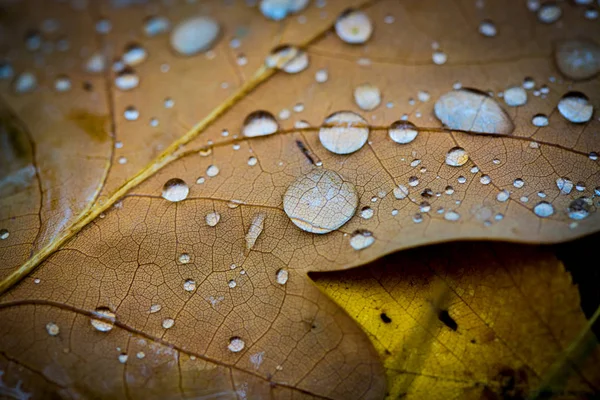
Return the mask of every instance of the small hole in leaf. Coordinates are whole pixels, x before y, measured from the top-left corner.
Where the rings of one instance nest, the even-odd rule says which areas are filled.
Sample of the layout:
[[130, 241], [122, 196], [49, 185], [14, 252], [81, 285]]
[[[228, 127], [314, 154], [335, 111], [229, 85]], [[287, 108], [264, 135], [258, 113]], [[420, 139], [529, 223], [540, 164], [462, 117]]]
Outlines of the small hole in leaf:
[[380, 314], [380, 317], [383, 322], [387, 324], [392, 322], [392, 320], [385, 312]]
[[458, 325], [454, 319], [450, 316], [448, 311], [446, 310], [440, 310], [438, 314], [438, 319], [448, 327], [454, 331], [457, 331]]

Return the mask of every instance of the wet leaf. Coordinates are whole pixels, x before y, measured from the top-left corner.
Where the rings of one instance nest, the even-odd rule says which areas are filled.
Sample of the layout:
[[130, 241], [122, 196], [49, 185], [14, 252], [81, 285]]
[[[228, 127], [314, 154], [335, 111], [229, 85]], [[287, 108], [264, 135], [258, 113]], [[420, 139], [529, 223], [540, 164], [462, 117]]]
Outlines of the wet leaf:
[[[245, 3], [214, 2], [141, 5], [122, 2], [3, 3], [1, 114], [0, 291], [3, 325], [0, 332], [7, 384], [67, 396], [145, 397], [166, 395], [276, 397], [378, 398], [385, 390], [383, 369], [366, 336], [354, 322], [306, 280], [307, 271], [327, 271], [360, 265], [393, 251], [443, 241], [471, 238], [533, 242], [561, 242], [599, 230], [597, 190], [600, 184], [598, 118], [574, 125], [555, 110], [566, 92], [582, 92], [597, 111], [598, 80], [568, 81], [555, 67], [554, 43], [576, 37], [597, 37], [598, 24], [583, 17], [581, 7], [561, 3], [560, 21], [542, 25], [523, 3], [509, 7], [499, 1], [484, 4], [486, 21], [492, 17], [495, 35], [480, 35], [482, 12], [470, 2], [381, 1], [363, 4], [329, 0], [323, 9], [315, 4], [277, 23]], [[307, 185], [314, 195], [294, 194], [293, 213], [284, 209], [284, 193], [301, 177], [320, 177], [322, 168], [345, 185]], [[471, 112], [446, 118], [433, 110], [440, 97], [454, 93], [477, 93]], [[356, 103], [355, 88], [363, 85], [380, 90], [366, 113]], [[211, 17], [177, 37], [175, 49], [169, 31], [195, 15]], [[391, 139], [387, 128], [407, 119], [412, 121], [410, 139]], [[527, 100], [503, 102], [498, 93], [521, 84], [528, 90]], [[289, 218], [299, 220], [336, 230], [320, 236], [299, 229]], [[275, 49], [293, 49], [291, 58], [265, 66], [265, 58]], [[326, 207], [329, 199], [358, 198], [348, 207]], [[361, 118], [328, 121], [328, 117], [343, 110], [358, 114]], [[360, 136], [351, 151], [329, 152], [349, 146], [335, 141]], [[446, 163], [449, 150], [463, 148], [460, 162]], [[340, 25], [345, 36], [360, 34], [362, 45], [339, 39]], [[337, 196], [335, 187], [354, 187], [354, 196]], [[340, 223], [335, 211], [357, 210]], [[341, 13], [352, 5], [363, 7], [360, 13]], [[331, 146], [324, 146], [318, 132], [325, 130]], [[180, 43], [201, 34], [202, 43]], [[101, 381], [93, 379], [95, 370], [107, 373]], [[114, 324], [111, 330], [99, 331], [95, 325]], [[566, 181], [573, 182], [576, 190], [564, 192]], [[311, 204], [321, 212], [305, 214]]]

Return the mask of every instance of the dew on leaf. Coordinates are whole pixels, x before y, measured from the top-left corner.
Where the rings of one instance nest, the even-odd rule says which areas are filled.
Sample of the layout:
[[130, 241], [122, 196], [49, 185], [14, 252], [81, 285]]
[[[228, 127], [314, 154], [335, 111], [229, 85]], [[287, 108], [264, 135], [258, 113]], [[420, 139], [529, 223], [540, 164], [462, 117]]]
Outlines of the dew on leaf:
[[288, 188], [283, 198], [284, 211], [294, 224], [304, 231], [320, 234], [328, 233], [341, 227], [355, 214], [358, 203], [358, 196], [354, 185], [346, 181], [337, 173], [333, 171], [320, 168], [311, 171], [295, 180]]
[[228, 281], [228, 287], [233, 289], [234, 288], [238, 285], [237, 284], [235, 280], [233, 279], [232, 279]]
[[246, 137], [254, 137], [270, 135], [276, 132], [280, 128], [274, 116], [267, 111], [259, 110], [251, 113], [244, 119], [242, 130], [242, 134]]
[[112, 29], [112, 25], [111, 21], [105, 18], [104, 18], [97, 21], [96, 26], [96, 32], [100, 34], [108, 34]]
[[162, 197], [167, 200], [173, 202], [178, 202], [186, 199], [189, 193], [189, 188], [187, 184], [181, 179], [177, 178], [172, 178], [165, 183], [163, 187], [162, 193]]
[[264, 222], [266, 218], [266, 213], [257, 213], [253, 218], [251, 222], [245, 237], [246, 244], [246, 248], [249, 250], [253, 248], [257, 240], [263, 231], [264, 227]]
[[38, 83], [36, 75], [30, 72], [23, 72], [16, 77], [13, 83], [12, 88], [16, 94], [20, 94], [29, 93], [33, 91], [37, 88]]
[[422, 214], [418, 213], [417, 213], [413, 215], [412, 219], [414, 223], [421, 223], [423, 221], [423, 217]]
[[414, 187], [418, 185], [419, 183], [419, 179], [415, 176], [410, 176], [408, 182], [409, 186]]
[[549, 120], [547, 116], [543, 114], [537, 114], [533, 116], [532, 120], [532, 124], [537, 127], [544, 127], [549, 125]]
[[554, 214], [554, 207], [549, 203], [545, 201], [540, 202], [534, 206], [533, 210], [534, 212], [538, 217], [545, 218], [549, 217]]
[[206, 175], [209, 177], [214, 177], [218, 175], [220, 171], [218, 167], [215, 165], [211, 165], [207, 168], [206, 173]]
[[247, 163], [249, 166], [253, 166], [257, 165], [258, 161], [256, 157], [252, 156], [250, 157], [249, 158]]
[[245, 346], [245, 342], [241, 338], [236, 336], [229, 339], [228, 349], [232, 352], [236, 353], [241, 351], [243, 350]]
[[71, 81], [69, 77], [65, 75], [61, 75], [56, 78], [54, 83], [54, 87], [57, 92], [65, 92], [70, 90], [72, 86]]
[[537, 13], [538, 20], [543, 23], [547, 24], [551, 24], [557, 21], [562, 15], [562, 10], [558, 4], [552, 2], [543, 4], [538, 10]]
[[101, 317], [101, 319], [97, 319], [93, 318], [90, 321], [91, 325], [98, 331], [103, 332], [108, 332], [112, 330], [116, 319], [116, 314], [106, 307], [99, 307], [94, 311], [94, 315]]
[[142, 359], [145, 358], [145, 353], [141, 351], [137, 353], [136, 356], [138, 359]]
[[279, 112], [278, 116], [280, 120], [286, 120], [290, 118], [291, 114], [290, 110], [286, 108], [284, 108]]
[[210, 212], [212, 213], [207, 214], [205, 218], [206, 224], [211, 227], [213, 227], [217, 225], [220, 220], [221, 217], [219, 213], [215, 212]]
[[187, 253], [183, 253], [179, 255], [178, 259], [179, 263], [184, 264], [188, 264], [191, 260], [191, 256]]
[[560, 100], [557, 107], [560, 113], [564, 118], [573, 123], [583, 123], [587, 122], [592, 118], [593, 112], [593, 107], [586, 95], [580, 92], [567, 92]]
[[454, 194], [455, 191], [453, 187], [449, 185], [445, 187], [445, 192], [447, 195], [451, 195]]
[[368, 140], [369, 132], [369, 128], [366, 120], [359, 115], [349, 111], [339, 111], [327, 117], [319, 131], [319, 138], [322, 145], [328, 150], [337, 154], [349, 154], [361, 149]]
[[6, 240], [10, 235], [9, 231], [6, 229], [0, 229], [0, 240]]
[[154, 304], [150, 306], [149, 313], [154, 313], [159, 312], [162, 308], [163, 307], [159, 304]]
[[570, 194], [574, 186], [573, 182], [568, 178], [564, 177], [556, 179], [556, 184], [562, 195], [563, 194]]
[[501, 202], [505, 202], [509, 199], [510, 195], [509, 191], [505, 190], [503, 190], [499, 192], [496, 197], [497, 201]]
[[586, 185], [585, 187], [585, 183], [580, 181], [576, 184], [575, 189], [580, 192], [581, 192], [585, 191]]
[[450, 166], [455, 167], [459, 167], [464, 165], [469, 161], [469, 156], [467, 152], [463, 148], [459, 147], [453, 147], [447, 152], [445, 159], [445, 163]]
[[600, 72], [600, 46], [595, 42], [589, 39], [570, 39], [558, 43], [555, 50], [555, 61], [558, 68], [562, 74], [569, 78], [576, 80], [588, 79], [594, 76]]
[[488, 175], [484, 175], [480, 177], [480, 183], [484, 185], [487, 185], [491, 183], [491, 177]]
[[485, 20], [480, 23], [479, 28], [479, 33], [486, 37], [493, 37], [497, 35], [497, 29], [495, 24], [490, 20]]
[[525, 89], [521, 86], [513, 86], [505, 90], [503, 97], [505, 102], [508, 106], [515, 107], [521, 106], [527, 104], [527, 93]]
[[0, 61], [0, 80], [4, 80], [12, 78], [14, 74], [14, 70], [12, 66], [9, 62], [4, 60], [5, 61]]
[[592, 204], [592, 200], [588, 198], [582, 197], [572, 201], [568, 206], [567, 211], [569, 218], [576, 220], [581, 220], [587, 218], [589, 215]]
[[173, 327], [175, 322], [174, 319], [170, 318], [165, 318], [162, 322], [162, 327], [165, 329], [169, 329]]
[[171, 33], [170, 40], [171, 47], [178, 53], [185, 56], [191, 56], [200, 52], [204, 52], [212, 48], [219, 36], [220, 32], [220, 26], [213, 18], [202, 16], [187, 19], [181, 22], [175, 27]]
[[395, 142], [401, 144], [406, 144], [411, 142], [417, 137], [418, 133], [417, 127], [409, 121], [397, 121], [392, 123], [388, 129], [388, 134], [391, 139]]
[[343, 41], [350, 44], [361, 44], [366, 42], [371, 37], [373, 30], [373, 26], [371, 20], [364, 12], [356, 10], [347, 10], [339, 16], [335, 23], [335, 31], [338, 37]]
[[449, 210], [444, 215], [444, 219], [448, 221], [453, 221], [451, 222], [458, 221], [460, 218], [460, 214], [455, 211]]
[[56, 336], [60, 333], [60, 329], [58, 325], [57, 324], [53, 322], [50, 322], [46, 324], [46, 329], [47, 333], [51, 336]]
[[457, 179], [458, 183], [462, 184], [466, 183], [467, 180], [466, 177], [462, 176], [459, 176]]
[[361, 250], [366, 248], [372, 245], [376, 241], [373, 235], [370, 231], [364, 230], [356, 230], [352, 235], [350, 242], [351, 247], [355, 250]]
[[170, 28], [170, 21], [166, 17], [160, 16], [151, 16], [146, 18], [144, 22], [143, 28], [145, 35], [149, 37], [153, 37], [167, 32]]
[[126, 354], [119, 354], [118, 357], [118, 361], [123, 364], [125, 364], [126, 363], [128, 359], [128, 355]]
[[429, 212], [431, 210], [431, 206], [429, 202], [424, 201], [419, 204], [419, 208], [420, 212], [425, 213]]
[[131, 66], [135, 66], [140, 64], [148, 58], [148, 54], [144, 47], [135, 43], [128, 44], [122, 57], [122, 61], [127, 65]]
[[446, 63], [447, 59], [447, 54], [441, 50], [437, 50], [433, 52], [432, 56], [432, 60], [434, 64], [438, 65], [442, 65]]
[[364, 219], [369, 219], [373, 217], [374, 213], [373, 209], [372, 209], [369, 207], [365, 207], [361, 209], [360, 213], [360, 217]]
[[123, 91], [127, 91], [136, 88], [139, 84], [140, 79], [138, 75], [130, 68], [126, 68], [119, 72], [115, 78], [115, 86], [119, 89]]
[[309, 64], [308, 54], [303, 50], [291, 45], [280, 45], [273, 49], [267, 57], [265, 61], [266, 66], [270, 68], [276, 68], [290, 74], [296, 74], [306, 69]]
[[523, 81], [522, 86], [525, 89], [530, 90], [534, 88], [535, 86], [535, 82], [533, 78], [529, 77], [525, 77]]
[[445, 125], [451, 129], [487, 133], [510, 134], [514, 129], [514, 124], [506, 113], [493, 98], [479, 92], [463, 89], [450, 91], [441, 96], [436, 103], [434, 109], [436, 117]]
[[366, 111], [370, 111], [373, 110], [379, 106], [381, 102], [381, 93], [378, 87], [371, 84], [366, 83], [358, 86], [354, 89], [354, 99], [359, 108]]
[[403, 185], [399, 185], [399, 186], [394, 188], [393, 191], [394, 196], [395, 198], [400, 200], [404, 199], [408, 196], [409, 192], [408, 188], [407, 187]]
[[321, 83], [327, 82], [328, 78], [328, 71], [325, 69], [321, 69], [317, 71], [316, 70], [315, 77], [316, 82]]
[[287, 282], [289, 278], [289, 274], [287, 270], [285, 269], [279, 269], [276, 274], [276, 282], [281, 285], [285, 285]]
[[183, 287], [185, 291], [189, 292], [193, 292], [196, 288], [196, 281], [192, 279], [186, 279], [188, 280], [184, 281]]
[[284, 19], [288, 14], [296, 13], [304, 9], [308, 4], [310, 0], [261, 0], [259, 7], [260, 11], [266, 18], [277, 21]]
[[125, 109], [124, 114], [124, 118], [129, 121], [134, 121], [138, 119], [139, 117], [139, 111], [133, 106], [129, 106]]
[[25, 36], [25, 46], [27, 50], [31, 51], [35, 51], [39, 50], [42, 44], [42, 38], [39, 32], [34, 30], [27, 32]]

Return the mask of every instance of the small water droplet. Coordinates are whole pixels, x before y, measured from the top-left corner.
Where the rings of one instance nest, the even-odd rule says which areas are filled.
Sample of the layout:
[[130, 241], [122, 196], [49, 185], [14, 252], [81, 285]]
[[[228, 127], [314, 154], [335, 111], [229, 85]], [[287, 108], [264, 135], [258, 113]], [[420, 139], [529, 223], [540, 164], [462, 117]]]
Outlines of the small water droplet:
[[451, 222], [458, 221], [460, 218], [460, 214], [454, 211], [450, 210], [444, 214], [444, 219], [448, 221], [453, 221]]
[[116, 316], [114, 312], [112, 312], [109, 308], [105, 307], [98, 307], [93, 313], [103, 319], [96, 319], [92, 318], [90, 321], [91, 325], [98, 331], [103, 332], [108, 332], [112, 330], [114, 326], [116, 320]]
[[59, 92], [65, 92], [70, 90], [72, 86], [71, 81], [69, 77], [65, 75], [60, 75], [55, 79], [54, 86], [56, 91]]
[[46, 328], [47, 332], [50, 336], [56, 336], [60, 333], [60, 329], [58, 325], [57, 324], [53, 322], [50, 322], [46, 324]]
[[505, 89], [503, 97], [505, 102], [508, 106], [515, 107], [521, 106], [527, 104], [527, 93], [525, 89], [521, 86], [515, 86]]
[[549, 203], [545, 201], [542, 201], [535, 205], [533, 210], [536, 215], [542, 218], [545, 218], [550, 216], [554, 214], [554, 207]]
[[189, 193], [189, 188], [187, 184], [182, 180], [178, 178], [172, 178], [165, 183], [163, 187], [162, 193], [162, 197], [167, 200], [173, 202], [178, 202], [186, 199]]
[[423, 221], [423, 217], [422, 214], [418, 213], [417, 213], [413, 215], [412, 219], [414, 223], [421, 223]]
[[583, 123], [587, 122], [592, 118], [593, 112], [593, 105], [590, 103], [588, 98], [582, 92], [569, 92], [562, 97], [558, 104], [558, 109], [561, 115], [570, 122], [577, 123]]
[[459, 147], [455, 147], [450, 149], [446, 155], [445, 161], [447, 165], [455, 167], [459, 167], [464, 165], [469, 161], [469, 156], [467, 152], [463, 148]]
[[532, 124], [537, 127], [543, 127], [548, 126], [549, 122], [549, 120], [547, 116], [543, 114], [537, 114], [533, 116], [532, 120]]
[[490, 20], [485, 20], [480, 23], [479, 27], [479, 31], [483, 36], [488, 37], [493, 37], [497, 35], [497, 29], [495, 24]]
[[501, 202], [505, 202], [509, 199], [510, 195], [510, 194], [507, 190], [503, 190], [499, 192], [496, 197], [497, 201]]
[[516, 188], [521, 188], [523, 187], [525, 183], [523, 179], [520, 178], [516, 178], [513, 182], [513, 186]]
[[195, 290], [196, 290], [196, 284], [195, 280], [191, 279], [187, 279], [184, 283], [184, 285], [183, 286], [185, 291], [192, 292]]
[[296, 74], [306, 69], [309, 64], [308, 54], [303, 50], [291, 45], [280, 45], [273, 49], [267, 57], [265, 61], [266, 66], [270, 68], [276, 68], [290, 74]]
[[147, 59], [148, 55], [146, 50], [140, 45], [136, 43], [133, 43], [126, 46], [125, 51], [122, 57], [122, 61], [127, 65], [131, 66], [135, 66], [140, 64]]
[[3, 61], [0, 61], [0, 80], [4, 80], [12, 78], [14, 74], [14, 70], [11, 63], [5, 60], [1, 60]]
[[457, 179], [458, 183], [462, 184], [466, 183], [467, 180], [466, 177], [462, 176], [459, 176]]
[[445, 192], [447, 195], [451, 195], [454, 194], [455, 191], [453, 187], [451, 186], [447, 186], [446, 185]]
[[38, 84], [36, 75], [30, 72], [23, 72], [16, 77], [14, 81], [12, 86], [13, 90], [16, 94], [21, 94], [33, 92], [37, 88]]
[[375, 241], [375, 239], [370, 231], [364, 230], [356, 230], [353, 234], [350, 240], [351, 247], [355, 250], [361, 250], [366, 248], [372, 245]]
[[285, 269], [279, 269], [276, 274], [276, 282], [281, 285], [285, 285], [287, 283], [289, 276], [289, 274], [287, 270]]
[[6, 229], [0, 229], [0, 240], [7, 240], [10, 235], [9, 231]]
[[254, 137], [270, 135], [276, 132], [279, 128], [278, 124], [275, 118], [271, 113], [261, 110], [250, 113], [244, 120], [242, 130], [242, 134], [247, 137]]
[[230, 351], [235, 353], [239, 352], [243, 350], [245, 346], [245, 342], [241, 338], [236, 336], [237, 337], [231, 337], [229, 341], [228, 348]]
[[213, 227], [217, 225], [221, 218], [219, 213], [215, 212], [210, 212], [212, 213], [207, 214], [205, 218], [206, 224], [211, 227]]
[[546, 24], [551, 24], [557, 21], [562, 15], [562, 10], [556, 3], [550, 2], [542, 5], [537, 11], [537, 16], [539, 21]]
[[182, 55], [189, 56], [202, 52], [206, 52], [212, 48], [219, 36], [220, 30], [220, 26], [216, 21], [209, 17], [201, 16], [184, 20], [177, 25], [171, 33], [170, 39], [170, 43], [173, 49], [178, 53]]
[[236, 281], [233, 279], [232, 279], [228, 281], [228, 287], [231, 288], [235, 288], [237, 285]]
[[354, 99], [356, 103], [362, 110], [369, 111], [373, 110], [379, 106], [381, 102], [381, 93], [378, 87], [371, 84], [366, 83], [358, 86], [354, 90]]
[[358, 197], [354, 185], [346, 181], [337, 173], [333, 171], [320, 168], [311, 171], [295, 180], [288, 188], [284, 196], [284, 211], [294, 224], [304, 231], [320, 234], [328, 233], [341, 227], [355, 214], [358, 203]]
[[137, 120], [139, 117], [139, 111], [133, 106], [129, 106], [125, 109], [124, 114], [124, 116], [126, 120], [131, 121]]
[[139, 77], [133, 70], [129, 68], [124, 69], [118, 73], [115, 79], [115, 86], [119, 89], [125, 91], [131, 90], [135, 88], [139, 85], [139, 81], [140, 81]]
[[179, 263], [184, 264], [188, 264], [191, 260], [191, 256], [187, 253], [183, 253], [179, 255], [178, 259]]
[[145, 358], [145, 353], [141, 351], [137, 353], [136, 356], [138, 359], [142, 359]]
[[154, 304], [150, 306], [149, 313], [154, 313], [159, 312], [162, 308], [163, 307], [159, 304]]
[[417, 137], [418, 133], [416, 126], [412, 123], [408, 121], [397, 121], [392, 123], [388, 129], [388, 134], [391, 139], [395, 142], [401, 144], [406, 144], [411, 142]]
[[319, 131], [319, 138], [322, 145], [328, 150], [337, 154], [349, 154], [359, 150], [367, 142], [369, 134], [369, 128], [366, 120], [359, 115], [349, 111], [339, 111], [327, 117]]
[[218, 167], [215, 165], [211, 165], [207, 168], [206, 173], [206, 175], [209, 177], [214, 177], [218, 175], [220, 171]]
[[573, 182], [568, 178], [564, 177], [563, 178], [559, 178], [556, 180], [556, 184], [562, 195], [563, 194], [570, 194], [574, 186]]
[[408, 182], [409, 186], [414, 187], [416, 187], [419, 183], [419, 179], [415, 176], [410, 176]]
[[441, 50], [437, 50], [432, 53], [432, 60], [434, 64], [438, 65], [442, 65], [446, 63], [447, 59], [447, 54]]
[[167, 32], [170, 28], [170, 24], [169, 20], [165, 17], [161, 16], [151, 16], [145, 19], [143, 29], [145, 34], [149, 37], [153, 37]]
[[105, 18], [104, 18], [97, 21], [96, 26], [96, 32], [100, 34], [108, 34], [112, 29], [112, 25], [111, 21]]
[[327, 82], [328, 78], [328, 71], [325, 69], [321, 69], [317, 71], [316, 70], [315, 77], [316, 82], [321, 83]]
[[336, 21], [335, 26], [335, 30], [338, 37], [343, 41], [350, 44], [361, 44], [366, 42], [371, 37], [373, 30], [373, 26], [371, 20], [364, 12], [356, 10], [347, 10], [340, 15]]
[[259, 8], [261, 12], [266, 18], [277, 21], [284, 19], [288, 14], [296, 13], [304, 9], [308, 5], [309, 1], [307, 0], [261, 0]]
[[361, 209], [360, 214], [361, 218], [365, 219], [369, 219], [373, 217], [374, 213], [373, 209], [372, 209], [369, 207], [365, 207]]
[[491, 183], [491, 177], [488, 176], [490, 175], [484, 175], [480, 177], [480, 183], [484, 185], [487, 185]]
[[[261, 234], [264, 228], [264, 222], [266, 218], [266, 213], [257, 213], [253, 218], [245, 237], [247, 249], [252, 249], [254, 246], [257, 240]], [[284, 202], [285, 205], [285, 199]]]
[[173, 327], [175, 322], [174, 319], [170, 318], [165, 318], [162, 322], [162, 327], [165, 329], [169, 329]]
[[572, 201], [569, 205], [567, 209], [568, 214], [569, 218], [576, 220], [581, 220], [586, 218], [590, 215], [590, 211], [592, 204], [592, 200], [588, 198], [582, 197]]

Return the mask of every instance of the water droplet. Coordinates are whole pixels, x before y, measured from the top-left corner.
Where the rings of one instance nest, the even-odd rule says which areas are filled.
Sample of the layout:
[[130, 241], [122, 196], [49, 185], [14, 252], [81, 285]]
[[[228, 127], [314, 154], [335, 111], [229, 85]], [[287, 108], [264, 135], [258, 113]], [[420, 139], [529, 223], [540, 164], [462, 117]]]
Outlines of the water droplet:
[[458, 221], [460, 218], [460, 214], [454, 211], [450, 210], [444, 214], [444, 219], [448, 221], [453, 221], [451, 222]]
[[494, 99], [484, 94], [470, 90], [461, 89], [449, 92], [441, 96], [436, 103], [434, 109], [436, 117], [444, 124], [452, 129], [485, 133], [511, 134], [514, 129], [514, 124], [505, 112]]
[[25, 35], [25, 47], [30, 51], [36, 51], [40, 49], [42, 44], [42, 38], [39, 31], [32, 30], [28, 31]]
[[52, 322], [48, 322], [46, 326], [47, 333], [51, 336], [56, 336], [60, 333], [60, 329], [58, 325]]
[[6, 229], [0, 229], [0, 240], [6, 240], [10, 235], [9, 231]]
[[187, 279], [184, 283], [184, 285], [183, 286], [185, 291], [192, 292], [195, 290], [196, 290], [196, 284], [195, 280], [191, 279]]
[[138, 359], [142, 359], [145, 358], [145, 353], [141, 351], [137, 353], [136, 356]]
[[150, 313], [152, 314], [153, 313], [159, 312], [162, 308], [163, 307], [159, 304], [155, 304], [151, 305], [149, 312]]
[[162, 327], [165, 329], [169, 329], [173, 327], [175, 322], [174, 319], [170, 318], [165, 318], [162, 322]]
[[347, 10], [339, 16], [335, 24], [335, 31], [339, 38], [343, 41], [350, 44], [361, 44], [366, 42], [371, 37], [373, 30], [372, 23], [370, 19], [364, 12], [355, 10]]
[[96, 32], [100, 34], [108, 34], [112, 29], [112, 24], [110, 20], [103, 18], [105, 19], [100, 19], [96, 24]]
[[183, 253], [179, 255], [178, 259], [179, 263], [184, 264], [188, 264], [191, 260], [191, 256], [187, 253]]
[[595, 42], [589, 39], [573, 39], [559, 42], [555, 50], [555, 58], [556, 64], [563, 75], [574, 80], [579, 80], [588, 79], [596, 75], [600, 70], [600, 46]]
[[378, 87], [368, 83], [357, 86], [354, 90], [354, 98], [357, 105], [363, 110], [368, 111], [373, 110], [379, 106], [381, 102], [381, 93]]
[[182, 180], [178, 178], [172, 178], [165, 183], [163, 187], [162, 193], [162, 197], [167, 200], [173, 202], [178, 202], [186, 199], [189, 193], [189, 188], [187, 184]]
[[214, 177], [218, 175], [220, 171], [218, 167], [215, 165], [211, 165], [207, 168], [206, 173], [208, 177]]
[[507, 190], [503, 190], [499, 192], [496, 197], [497, 201], [501, 202], [505, 202], [509, 199], [510, 195], [510, 194]]
[[450, 149], [446, 155], [445, 161], [447, 165], [455, 167], [459, 167], [464, 165], [469, 161], [469, 156], [467, 152], [463, 148], [459, 147], [455, 147]]
[[351, 247], [355, 250], [361, 250], [366, 248], [372, 245], [375, 241], [375, 239], [370, 231], [364, 230], [356, 230], [353, 234], [350, 240]]
[[562, 195], [563, 194], [570, 194], [574, 186], [573, 182], [568, 178], [564, 177], [563, 178], [559, 178], [556, 180], [556, 184]]
[[297, 113], [304, 111], [304, 107], [305, 108], [303, 103], [296, 103], [293, 107], [293, 111]]
[[437, 65], [441, 65], [445, 64], [447, 60], [447, 54], [440, 50], [435, 50], [432, 55], [432, 59], [433, 63]]
[[245, 237], [247, 249], [252, 249], [254, 246], [257, 240], [261, 234], [264, 228], [264, 222], [266, 218], [266, 213], [257, 213], [253, 218]]
[[466, 183], [467, 180], [466, 177], [462, 176], [459, 176], [457, 179], [458, 183], [462, 184]]
[[72, 85], [71, 86], [71, 81], [69, 77], [65, 75], [60, 75], [55, 79], [54, 86], [56, 91], [59, 92], [65, 92], [70, 90]]
[[315, 72], [315, 79], [318, 83], [322, 83], [327, 82], [328, 78], [328, 71], [325, 69], [321, 69]]
[[281, 285], [285, 285], [287, 283], [289, 276], [289, 274], [287, 270], [285, 269], [279, 269], [276, 274], [276, 282]]
[[484, 175], [480, 177], [480, 183], [484, 185], [487, 185], [491, 183], [491, 177], [488, 176], [490, 175]]
[[92, 318], [90, 321], [91, 325], [97, 330], [101, 332], [108, 332], [112, 330], [114, 326], [116, 320], [116, 316], [114, 312], [112, 312], [109, 308], [105, 307], [99, 307], [93, 312], [97, 316], [102, 317], [102, 319], [96, 319]]
[[12, 66], [8, 61], [3, 60], [1, 61], [0, 62], [0, 80], [4, 80], [12, 78], [14, 74], [14, 70]]
[[522, 86], [514, 86], [510, 87], [504, 91], [504, 95], [503, 97], [505, 102], [508, 106], [515, 107], [521, 106], [527, 104], [527, 93]]
[[551, 2], [543, 4], [538, 10], [537, 13], [538, 20], [543, 23], [547, 24], [551, 24], [557, 21], [562, 15], [562, 9], [556, 4]]
[[91, 55], [87, 60], [84, 66], [86, 72], [91, 73], [102, 73], [106, 68], [106, 58], [102, 52], [96, 52]]
[[153, 37], [167, 32], [170, 28], [170, 24], [169, 20], [165, 17], [161, 16], [152, 16], [147, 18], [144, 23], [143, 29], [147, 37]]
[[241, 338], [236, 336], [237, 337], [231, 337], [229, 341], [228, 348], [230, 351], [235, 353], [239, 352], [243, 350], [245, 346], [245, 342]]
[[361, 149], [368, 140], [369, 132], [369, 128], [366, 120], [359, 115], [349, 111], [339, 111], [327, 117], [319, 131], [319, 138], [322, 145], [328, 150], [337, 154], [349, 154]]
[[354, 185], [346, 181], [336, 172], [320, 168], [311, 171], [295, 180], [288, 188], [284, 196], [284, 211], [294, 224], [304, 231], [320, 234], [328, 233], [341, 227], [355, 214], [358, 203], [358, 197]]
[[549, 203], [545, 201], [542, 201], [535, 205], [533, 210], [536, 215], [542, 218], [545, 218], [550, 216], [554, 214], [554, 207]]
[[490, 20], [485, 20], [480, 23], [479, 27], [479, 31], [483, 36], [488, 37], [493, 37], [497, 35], [497, 29], [495, 24]]
[[373, 209], [372, 209], [369, 207], [363, 207], [365, 208], [361, 209], [360, 214], [361, 218], [365, 219], [369, 219], [373, 217], [374, 213]]
[[412, 218], [413, 222], [417, 223], [421, 223], [423, 221], [423, 217], [422, 214], [418, 213], [415, 213]]
[[408, 121], [397, 121], [392, 123], [388, 129], [388, 134], [391, 139], [395, 142], [401, 144], [406, 144], [411, 142], [418, 136], [418, 131], [415, 125]]
[[253, 112], [246, 117], [243, 123], [242, 134], [247, 137], [266, 136], [275, 133], [279, 128], [278, 124], [274, 116], [266, 111], [260, 110]]
[[38, 84], [36, 75], [30, 72], [23, 72], [17, 76], [13, 83], [12, 87], [14, 92], [18, 94], [28, 93], [32, 92], [37, 88]]
[[581, 220], [587, 218], [589, 215], [592, 204], [592, 200], [588, 198], [582, 197], [572, 201], [569, 205], [567, 209], [568, 214], [569, 218], [576, 220]]
[[537, 127], [543, 127], [548, 126], [549, 122], [548, 118], [546, 115], [542, 114], [537, 114], [533, 116], [532, 120], [532, 124]]
[[308, 5], [309, 1], [307, 0], [261, 0], [260, 7], [261, 12], [266, 18], [277, 21], [284, 19], [288, 14], [292, 14], [300, 11]]
[[147, 59], [148, 55], [146, 51], [142, 46], [138, 44], [133, 43], [126, 46], [124, 53], [122, 57], [122, 61], [126, 64], [130, 66], [135, 66], [140, 64]]
[[220, 30], [219, 24], [214, 19], [207, 17], [201, 16], [184, 20], [177, 25], [171, 33], [170, 39], [170, 43], [173, 49], [178, 53], [182, 55], [189, 56], [194, 55], [200, 52], [204, 52], [211, 49], [219, 36]]
[[215, 212], [210, 212], [212, 213], [207, 214], [205, 218], [206, 224], [211, 227], [213, 227], [217, 225], [221, 218], [219, 213]]
[[580, 192], [581, 192], [585, 191], [586, 185], [585, 187], [585, 183], [580, 181], [576, 184], [575, 189]]
[[126, 363], [128, 359], [128, 355], [126, 354], [120, 354], [118, 357], [118, 361], [123, 364], [125, 364]]
[[453, 187], [448, 185], [445, 189], [445, 193], [448, 195], [450, 195], [454, 194], [455, 191]]
[[274, 48], [265, 61], [267, 67], [280, 69], [287, 73], [292, 74], [299, 73], [307, 68], [309, 64], [308, 54], [303, 50], [291, 45], [282, 45]]
[[513, 182], [513, 186], [516, 188], [521, 188], [523, 187], [525, 183], [523, 179], [520, 178], [516, 178]]
[[138, 76], [133, 70], [129, 68], [125, 68], [120, 72], [117, 75], [115, 79], [115, 86], [121, 90], [126, 91], [131, 90], [135, 88], [139, 85], [140, 80]]
[[587, 122], [592, 118], [593, 112], [593, 105], [590, 103], [588, 98], [582, 92], [569, 92], [562, 97], [558, 104], [558, 109], [561, 115], [570, 122], [577, 123], [583, 123]]
[[419, 183], [419, 179], [415, 176], [410, 176], [408, 182], [409, 186], [414, 187], [416, 187]]
[[431, 206], [428, 202], [424, 201], [420, 203], [419, 208], [420, 212], [425, 213], [429, 212], [431, 210]]
[[237, 285], [236, 281], [233, 279], [232, 279], [228, 281], [228, 287], [231, 288], [235, 288]]
[[124, 114], [124, 116], [126, 120], [131, 121], [137, 120], [139, 117], [139, 111], [133, 106], [129, 106], [125, 109]]

